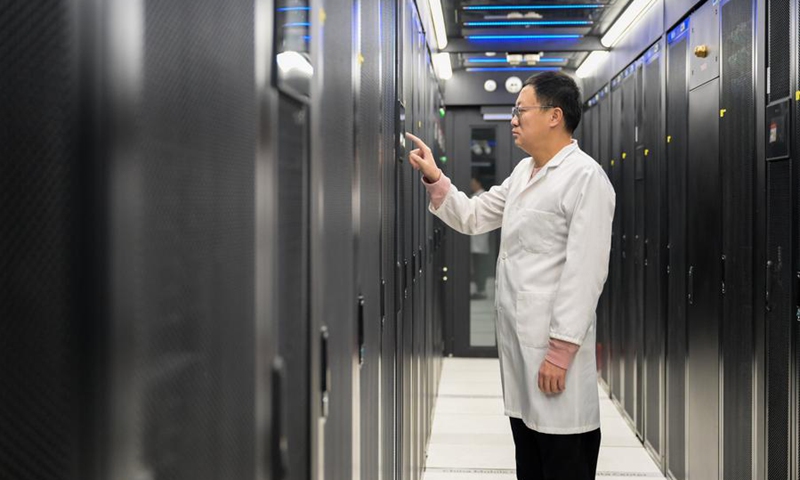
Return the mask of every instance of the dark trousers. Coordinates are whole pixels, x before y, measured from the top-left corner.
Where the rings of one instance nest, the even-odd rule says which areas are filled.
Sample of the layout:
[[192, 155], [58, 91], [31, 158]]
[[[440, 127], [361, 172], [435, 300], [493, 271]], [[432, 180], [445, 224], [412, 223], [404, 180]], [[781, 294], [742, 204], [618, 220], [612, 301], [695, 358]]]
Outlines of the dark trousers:
[[596, 471], [601, 439], [600, 429], [581, 434], [561, 435], [546, 434], [537, 432], [528, 428], [520, 418], [510, 418], [516, 453], [517, 480], [594, 480]]

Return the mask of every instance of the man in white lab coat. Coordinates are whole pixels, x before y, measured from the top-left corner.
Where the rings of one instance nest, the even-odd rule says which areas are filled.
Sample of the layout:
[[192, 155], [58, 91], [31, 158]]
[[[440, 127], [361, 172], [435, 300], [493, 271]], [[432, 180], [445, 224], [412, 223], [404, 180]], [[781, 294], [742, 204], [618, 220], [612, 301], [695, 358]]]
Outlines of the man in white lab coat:
[[431, 195], [429, 210], [458, 232], [475, 235], [503, 227], [496, 276], [497, 337], [506, 416], [510, 417], [516, 449], [517, 478], [521, 480], [594, 480], [600, 443], [600, 422], [595, 351], [595, 309], [607, 275], [615, 197], [614, 190], [601, 166], [579, 148], [571, 136], [581, 119], [580, 89], [570, 77], [562, 73], [546, 72], [527, 79], [514, 107], [511, 123], [515, 144], [530, 155], [516, 166], [510, 177], [479, 197], [471, 198], [456, 189], [436, 165], [430, 150], [419, 138], [409, 135], [418, 148], [409, 153], [410, 164], [424, 174], [423, 182]]

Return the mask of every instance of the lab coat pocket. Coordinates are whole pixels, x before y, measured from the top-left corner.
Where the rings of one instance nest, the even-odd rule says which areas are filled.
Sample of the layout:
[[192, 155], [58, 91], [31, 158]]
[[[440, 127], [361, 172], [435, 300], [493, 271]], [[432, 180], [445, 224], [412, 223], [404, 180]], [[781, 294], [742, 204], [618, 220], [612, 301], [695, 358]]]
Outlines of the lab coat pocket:
[[555, 292], [518, 292], [516, 300], [515, 322], [520, 344], [525, 347], [544, 348], [549, 347], [550, 325], [555, 297]]
[[544, 254], [548, 253], [552, 250], [557, 218], [556, 214], [539, 210], [530, 209], [523, 211], [523, 224], [519, 230], [519, 240], [523, 250], [533, 253]]

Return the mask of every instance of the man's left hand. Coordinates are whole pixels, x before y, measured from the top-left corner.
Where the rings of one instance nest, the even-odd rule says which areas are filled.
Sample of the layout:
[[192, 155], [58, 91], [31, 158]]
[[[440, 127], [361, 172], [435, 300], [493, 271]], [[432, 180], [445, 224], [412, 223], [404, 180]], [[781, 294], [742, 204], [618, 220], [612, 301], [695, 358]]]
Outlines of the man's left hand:
[[545, 360], [543, 361], [538, 374], [538, 385], [540, 390], [546, 394], [555, 394], [563, 392], [565, 389], [565, 379], [567, 370], [559, 367]]

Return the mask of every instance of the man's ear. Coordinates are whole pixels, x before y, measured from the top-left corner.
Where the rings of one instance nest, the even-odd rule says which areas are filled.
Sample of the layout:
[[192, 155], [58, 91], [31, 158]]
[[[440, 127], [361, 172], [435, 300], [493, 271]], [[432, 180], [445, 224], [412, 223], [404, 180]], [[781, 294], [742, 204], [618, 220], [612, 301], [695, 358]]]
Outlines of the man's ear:
[[562, 108], [555, 107], [551, 109], [550, 119], [550, 123], [551, 127], [556, 127], [559, 123], [564, 121], [564, 118]]

